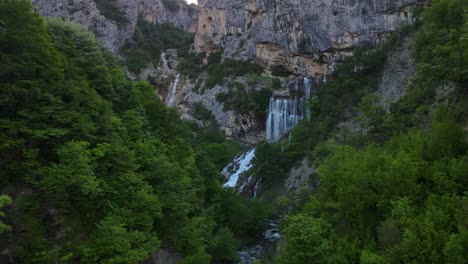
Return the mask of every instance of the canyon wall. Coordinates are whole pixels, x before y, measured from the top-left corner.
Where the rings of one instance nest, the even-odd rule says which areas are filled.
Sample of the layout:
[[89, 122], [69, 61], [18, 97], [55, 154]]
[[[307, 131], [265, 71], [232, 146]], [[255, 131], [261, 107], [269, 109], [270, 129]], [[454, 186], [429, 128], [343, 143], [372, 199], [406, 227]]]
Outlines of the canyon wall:
[[139, 17], [149, 22], [158, 23], [170, 23], [180, 27], [187, 31], [195, 32], [198, 18], [197, 6], [193, 5], [188, 5], [183, 1], [173, 1], [171, 6], [167, 6], [163, 3], [172, 2], [167, 0], [66, 0], [31, 0], [41, 14], [48, 17], [60, 17], [83, 25], [96, 34], [96, 35], [103, 43], [106, 48], [116, 53], [134, 33], [136, 26]]
[[280, 67], [292, 73], [309, 76], [322, 76], [330, 73], [337, 61], [352, 54], [352, 50], [357, 47], [374, 47], [383, 41], [393, 31], [403, 24], [408, 24], [414, 22], [414, 12], [415, 8], [428, 4], [429, 0], [276, 0], [200, 0], [198, 29], [195, 39], [195, 45], [197, 52], [211, 52], [217, 50], [224, 50], [224, 55], [230, 57], [243, 60], [254, 60], [272, 72], [276, 68]]

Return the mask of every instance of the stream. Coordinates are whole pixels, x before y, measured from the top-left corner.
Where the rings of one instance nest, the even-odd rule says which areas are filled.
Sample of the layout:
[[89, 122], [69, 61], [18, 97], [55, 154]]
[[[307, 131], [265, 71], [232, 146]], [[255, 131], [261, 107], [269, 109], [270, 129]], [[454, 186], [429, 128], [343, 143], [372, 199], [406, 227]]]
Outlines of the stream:
[[246, 246], [240, 249], [239, 254], [240, 260], [239, 264], [254, 264], [256, 260], [260, 260], [264, 255], [270, 251], [274, 250], [275, 244], [280, 240], [281, 236], [278, 224], [276, 221], [271, 221], [267, 224], [269, 224], [269, 229], [263, 233], [263, 237], [262, 240], [256, 242], [255, 244]]
[[[266, 140], [270, 142], [279, 140], [288, 134], [290, 130], [296, 126], [301, 120], [310, 118], [310, 111], [308, 105], [308, 99], [310, 99], [312, 90], [312, 81], [306, 77], [301, 80], [297, 78], [290, 89], [290, 97], [276, 97], [272, 96], [270, 100], [265, 134]], [[242, 175], [253, 167], [252, 161], [255, 157], [255, 148], [252, 148], [247, 151], [237, 156], [222, 170], [222, 174], [227, 178], [227, 182], [223, 186], [227, 188], [232, 188], [239, 193], [245, 193], [247, 188], [253, 189], [248, 192], [252, 198], [256, 198], [257, 194], [257, 186], [262, 183], [262, 179], [256, 179], [254, 174], [247, 177]], [[253, 264], [269, 253], [274, 253], [277, 243], [281, 238], [278, 222], [270, 220], [268, 224], [268, 228], [263, 234], [262, 238], [249, 245], [243, 247], [238, 251], [241, 264]]]

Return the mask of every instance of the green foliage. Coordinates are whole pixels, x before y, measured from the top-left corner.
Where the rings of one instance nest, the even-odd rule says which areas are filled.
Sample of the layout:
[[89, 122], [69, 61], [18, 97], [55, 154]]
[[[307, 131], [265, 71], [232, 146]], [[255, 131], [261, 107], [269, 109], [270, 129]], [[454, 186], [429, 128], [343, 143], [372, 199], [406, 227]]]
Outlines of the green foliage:
[[[249, 74], [254, 74], [259, 75], [262, 71], [261, 67], [253, 63], [237, 61], [229, 58], [225, 58], [223, 63], [208, 64], [207, 69], [208, 76], [205, 81], [205, 85], [207, 88], [211, 88], [217, 85], [222, 85], [226, 77], [231, 76], [243, 76]], [[214, 59], [211, 60], [215, 63], [217, 57], [216, 53]]]
[[197, 54], [193, 54], [188, 52], [188, 49], [181, 49], [178, 54], [181, 59], [180, 60], [178, 66], [178, 72], [187, 76], [191, 79], [197, 79], [200, 74], [202, 74], [203, 70], [205, 69], [205, 65], [203, 65], [203, 59], [205, 58], [205, 54], [203, 53]]
[[468, 37], [468, 3], [463, 0], [437, 0], [432, 3], [432, 6], [425, 11], [422, 16], [423, 25], [416, 38], [416, 56], [420, 64], [420, 74], [425, 78], [433, 80], [448, 80], [460, 83], [466, 86], [468, 81], [468, 62], [466, 58], [468, 57], [468, 45], [467, 41]]
[[[466, 153], [468, 146], [463, 133], [453, 132], [462, 130], [456, 125], [450, 115], [440, 113], [429, 132], [412, 131], [405, 135], [394, 137], [383, 145], [369, 145], [363, 149], [337, 145], [331, 147], [331, 153], [319, 167], [320, 188], [305, 208], [309, 214], [323, 218], [343, 237], [359, 237], [358, 247], [371, 247], [377, 240], [379, 252], [363, 251], [360, 258], [370, 263], [397, 263], [413, 261], [435, 263], [440, 263], [446, 258], [443, 254], [444, 247], [457, 252], [459, 260], [462, 256], [451, 236], [451, 232], [460, 233], [467, 229], [456, 217], [457, 211], [465, 199], [466, 181], [459, 173], [466, 165]], [[283, 258], [290, 259], [293, 254], [285, 250]], [[298, 239], [304, 234], [299, 232], [292, 237]], [[287, 246], [294, 247], [295, 243], [286, 240]], [[335, 238], [332, 244], [336, 246], [341, 238]], [[435, 230], [430, 226], [439, 226]], [[414, 208], [413, 204], [421, 205]], [[339, 251], [334, 247], [333, 252]], [[360, 256], [354, 255], [355, 260]], [[439, 144], [441, 140], [446, 143]]]
[[281, 254], [278, 263], [289, 263], [293, 264], [306, 263], [310, 263], [312, 259], [314, 263], [328, 263], [329, 255], [332, 254], [329, 238], [331, 234], [331, 226], [324, 220], [319, 218], [315, 218], [300, 214], [298, 214], [288, 218], [283, 229], [284, 242], [281, 247]]
[[[1, 209], [6, 206], [11, 204], [12, 202], [11, 198], [9, 196], [5, 195], [0, 195], [0, 209]], [[0, 222], [0, 234], [4, 233], [4, 232], [12, 230], [10, 229], [12, 228], [1, 221]], [[0, 213], [0, 218], [6, 217], [5, 216], [5, 212], [4, 214], [1, 210]]]
[[267, 221], [270, 215], [271, 210], [262, 202], [254, 199], [252, 200], [246, 200], [233, 193], [231, 190], [225, 189], [220, 194], [221, 212], [218, 214], [220, 218], [218, 221], [225, 224], [230, 230], [240, 238], [259, 237], [264, 229]]
[[271, 68], [271, 72], [273, 76], [281, 76], [286, 77], [284, 76], [289, 76], [290, 73], [289, 72], [283, 65], [276, 65]]
[[361, 115], [357, 118], [360, 122], [361, 127], [367, 129], [374, 129], [383, 122], [386, 114], [384, 108], [380, 104], [379, 98], [376, 95], [370, 94], [363, 98], [359, 106], [358, 110]]
[[209, 122], [207, 121], [215, 122], [215, 118], [210, 110], [209, 110], [200, 102], [195, 102], [193, 106], [193, 110], [194, 116], [198, 119], [203, 121], [204, 122]]
[[266, 120], [266, 111], [268, 107], [269, 100], [272, 94], [272, 90], [268, 88], [263, 88], [260, 90], [256, 90], [248, 92], [243, 84], [238, 82], [232, 82], [228, 84], [229, 91], [226, 93], [221, 93], [217, 94], [216, 98], [218, 102], [223, 103], [224, 110], [233, 110], [240, 114], [247, 115], [253, 113], [257, 118], [261, 122]]
[[124, 27], [127, 25], [128, 21], [126, 17], [124, 12], [121, 10], [116, 2], [116, 0], [96, 0], [95, 2], [97, 7], [102, 15], [108, 19], [113, 21], [120, 27]]
[[[16, 186], [30, 190], [19, 194], [13, 212], [5, 221], [11, 224], [11, 234], [8, 238], [12, 256], [20, 263], [139, 263], [161, 247], [175, 249], [185, 257], [186, 263], [209, 263], [212, 257], [207, 253], [208, 249], [220, 259], [219, 252], [234, 252], [238, 243], [224, 229], [228, 227], [220, 197], [225, 192], [220, 185], [218, 170], [202, 150], [215, 139], [225, 146], [225, 158], [236, 154], [237, 143], [225, 140], [223, 136], [206, 137], [202, 145], [201, 136], [194, 138], [190, 126], [181, 121], [175, 110], [167, 108], [160, 100], [149, 83], [128, 81], [117, 64], [117, 60], [104, 51], [95, 38], [81, 27], [58, 19], [43, 20], [34, 10], [29, 0], [7, 0], [0, 2], [0, 19], [4, 22], [0, 36], [0, 88], [2, 92], [0, 103], [0, 179], [2, 186]], [[178, 35], [169, 29], [160, 39], [178, 42]], [[0, 195], [0, 207], [8, 204], [10, 199]], [[10, 230], [1, 222], [0, 231]], [[149, 32], [153, 27], [140, 29]], [[217, 244], [211, 243], [215, 236]]]
[[[317, 262], [340, 263], [466, 263], [467, 230], [466, 213], [467, 199], [466, 194], [468, 161], [467, 157], [468, 145], [466, 133], [463, 129], [466, 125], [466, 69], [464, 57], [466, 38], [466, 1], [437, 0], [423, 14], [422, 24], [416, 35], [415, 53], [418, 72], [401, 101], [392, 106], [388, 114], [380, 107], [378, 98], [373, 95], [386, 54], [412, 28], [406, 28], [399, 32], [377, 51], [370, 51], [358, 54], [338, 68], [331, 81], [321, 87], [311, 101], [312, 120], [301, 124], [292, 131], [291, 147], [285, 147], [279, 157], [286, 160], [286, 153], [296, 151], [301, 154], [311, 151], [317, 165], [320, 184], [298, 212], [290, 217], [283, 228], [284, 240], [278, 261], [286, 263], [309, 263], [307, 259], [296, 259], [316, 251], [305, 240], [311, 232], [307, 227], [297, 224], [321, 220], [331, 231], [322, 237], [308, 240], [327, 241], [329, 247], [322, 250], [330, 253], [324, 258], [318, 257]], [[334, 137], [337, 123], [346, 120], [352, 112], [359, 113], [359, 121], [368, 134], [359, 136], [348, 134]], [[269, 175], [280, 169], [269, 163], [278, 164], [282, 162], [266, 155], [258, 158], [263, 169], [272, 168], [261, 175]], [[453, 87], [452, 91], [442, 105], [436, 99], [436, 95], [442, 87]]]
[[161, 52], [169, 48], [178, 49], [187, 49], [193, 41], [193, 33], [187, 33], [182, 29], [170, 24], [156, 24], [148, 22], [140, 18], [138, 21], [132, 41], [127, 42], [122, 51], [126, 58], [126, 65], [131, 72], [138, 73], [149, 63], [156, 65], [159, 63]]
[[196, 138], [195, 140], [198, 147], [199, 152], [202, 152], [211, 162], [216, 167], [218, 171], [222, 170], [242, 149], [240, 143], [234, 140], [226, 139], [220, 132], [218, 127], [214, 125], [211, 125], [206, 128], [202, 129], [198, 129]]
[[179, 10], [182, 6], [186, 5], [186, 2], [185, 2], [181, 0], [162, 0], [163, 5], [169, 10], [173, 12], [175, 12]]
[[88, 196], [92, 197], [96, 195], [100, 192], [99, 183], [95, 176], [92, 168], [91, 151], [87, 149], [90, 143], [84, 142], [75, 142], [71, 141], [66, 143], [60, 147], [57, 154], [59, 162], [51, 164], [51, 166], [41, 168], [40, 173], [43, 177], [40, 184], [43, 189], [52, 194], [65, 194], [70, 197], [84, 196]]
[[159, 244], [156, 234], [142, 232], [137, 230], [131, 230], [125, 220], [121, 217], [114, 215], [110, 215], [101, 220], [97, 227], [97, 231], [93, 234], [88, 243], [81, 248], [82, 261], [86, 263], [140, 263], [141, 260], [148, 256], [148, 253], [158, 248]]
[[238, 263], [238, 255], [236, 245], [237, 245], [237, 241], [234, 237], [233, 233], [227, 228], [219, 229], [213, 239], [211, 247], [209, 249], [210, 254], [213, 256], [213, 263]]
[[220, 64], [222, 59], [222, 52], [221, 52], [217, 51], [219, 52], [214, 52], [210, 54], [207, 58], [208, 65], [209, 64]]

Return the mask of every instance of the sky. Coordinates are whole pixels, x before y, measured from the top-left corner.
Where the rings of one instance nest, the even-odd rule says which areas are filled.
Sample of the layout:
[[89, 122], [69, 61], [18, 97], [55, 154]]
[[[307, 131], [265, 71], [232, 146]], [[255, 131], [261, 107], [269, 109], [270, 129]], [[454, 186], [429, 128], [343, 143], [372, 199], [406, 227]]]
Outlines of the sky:
[[188, 1], [189, 5], [191, 3], [193, 3], [197, 4], [197, 0], [186, 0], [187, 3]]

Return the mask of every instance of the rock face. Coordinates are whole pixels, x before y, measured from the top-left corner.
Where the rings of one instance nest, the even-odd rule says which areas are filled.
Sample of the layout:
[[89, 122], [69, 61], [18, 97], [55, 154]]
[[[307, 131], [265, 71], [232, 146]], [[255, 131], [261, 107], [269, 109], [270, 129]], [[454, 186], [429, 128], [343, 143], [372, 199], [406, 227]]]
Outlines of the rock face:
[[[195, 32], [197, 21], [197, 7], [193, 5], [188, 5], [180, 3], [177, 8], [169, 8], [165, 6], [163, 0], [31, 0], [41, 14], [48, 17], [60, 17], [83, 25], [96, 34], [96, 35], [103, 43], [106, 48], [116, 53], [125, 44], [126, 40], [132, 37], [139, 17], [149, 22], [158, 23], [170, 23], [181, 27], [188, 31]], [[104, 4], [107, 11], [100, 10]]]
[[[235, 111], [224, 108], [224, 103], [217, 101], [217, 95], [228, 92], [229, 88], [225, 85], [217, 85], [212, 88], [199, 93], [195, 87], [187, 77], [180, 85], [180, 89], [178, 94], [177, 107], [182, 117], [187, 120], [191, 120], [196, 122], [201, 126], [205, 126], [204, 122], [197, 119], [193, 109], [196, 104], [200, 104], [212, 113], [218, 125], [220, 130], [226, 137], [233, 138], [240, 140], [248, 144], [255, 144], [265, 139], [264, 131], [253, 113], [249, 114], [241, 114]], [[260, 87], [249, 86], [245, 85], [247, 90], [255, 90]], [[235, 81], [242, 83], [248, 82], [242, 78], [239, 78]]]
[[219, 49], [224, 49], [224, 55], [244, 60], [254, 59], [268, 69], [272, 69], [280, 65], [291, 72], [297, 74], [311, 76], [328, 74], [334, 67], [335, 62], [344, 57], [352, 55], [352, 49], [361, 46], [367, 47], [376, 45], [382, 42], [388, 35], [402, 24], [412, 23], [414, 19], [412, 13], [414, 7], [425, 5], [429, 0], [200, 0], [198, 29], [195, 39], [195, 45], [197, 52], [209, 52]]
[[413, 38], [407, 37], [401, 46], [397, 46], [389, 55], [386, 62], [382, 76], [382, 79], [379, 85], [379, 89], [375, 93], [380, 99], [383, 108], [388, 112], [389, 112], [391, 104], [397, 102], [406, 93], [406, 89], [411, 79], [416, 74], [416, 64], [414, 60], [411, 56], [411, 46], [413, 42]]

